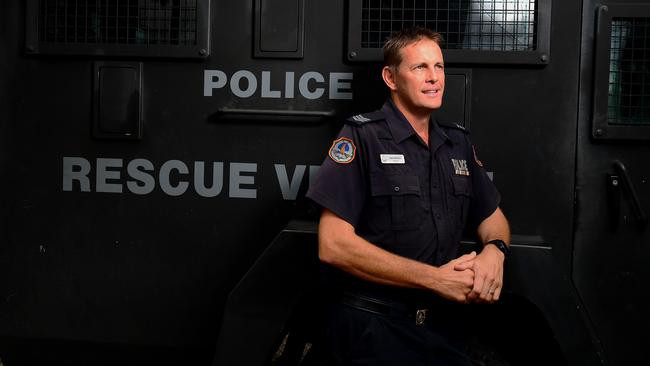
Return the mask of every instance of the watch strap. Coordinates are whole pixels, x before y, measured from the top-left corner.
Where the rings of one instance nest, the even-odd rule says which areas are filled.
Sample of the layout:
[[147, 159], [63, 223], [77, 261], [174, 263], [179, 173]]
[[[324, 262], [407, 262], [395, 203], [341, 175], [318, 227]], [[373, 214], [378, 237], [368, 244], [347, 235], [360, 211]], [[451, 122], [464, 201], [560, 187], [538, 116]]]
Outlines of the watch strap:
[[488, 244], [492, 244], [496, 246], [501, 252], [503, 252], [506, 258], [510, 255], [510, 250], [508, 246], [503, 240], [499, 239], [493, 239], [486, 242], [486, 246]]

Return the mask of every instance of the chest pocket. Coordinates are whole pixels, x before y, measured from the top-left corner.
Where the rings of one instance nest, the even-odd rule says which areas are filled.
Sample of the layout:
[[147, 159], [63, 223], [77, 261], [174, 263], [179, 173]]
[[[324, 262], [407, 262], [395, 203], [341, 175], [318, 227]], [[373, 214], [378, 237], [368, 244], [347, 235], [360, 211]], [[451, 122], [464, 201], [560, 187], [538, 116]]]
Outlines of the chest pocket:
[[418, 228], [422, 220], [422, 209], [423, 205], [420, 198], [420, 186], [418, 177], [414, 175], [395, 175], [371, 174], [371, 192], [374, 209], [378, 211], [372, 214], [376, 215], [379, 223], [388, 221], [391, 230], [412, 230]]
[[464, 224], [468, 213], [470, 201], [472, 194], [472, 190], [471, 181], [469, 176], [453, 176], [452, 179], [453, 190], [452, 201], [450, 205], [451, 214], [457, 217], [459, 223]]

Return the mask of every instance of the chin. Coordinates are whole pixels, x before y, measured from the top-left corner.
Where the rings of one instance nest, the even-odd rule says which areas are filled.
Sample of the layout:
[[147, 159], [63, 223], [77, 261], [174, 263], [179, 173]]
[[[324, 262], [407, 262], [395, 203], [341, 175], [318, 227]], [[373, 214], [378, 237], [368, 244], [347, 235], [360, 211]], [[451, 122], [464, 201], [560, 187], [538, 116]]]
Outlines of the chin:
[[422, 107], [428, 109], [433, 110], [441, 108], [442, 104], [441, 102], [434, 102], [432, 103], [427, 103], [422, 105]]
[[432, 99], [428, 99], [420, 100], [419, 106], [422, 108], [431, 109], [437, 109], [441, 107], [442, 103], [442, 99], [440, 98], [430, 98]]

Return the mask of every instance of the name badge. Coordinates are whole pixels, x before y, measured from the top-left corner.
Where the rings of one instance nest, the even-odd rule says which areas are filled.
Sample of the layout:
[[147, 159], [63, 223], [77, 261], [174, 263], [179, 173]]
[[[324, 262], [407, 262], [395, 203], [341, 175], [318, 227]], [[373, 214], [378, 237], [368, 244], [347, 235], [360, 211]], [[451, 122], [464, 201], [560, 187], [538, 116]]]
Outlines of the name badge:
[[386, 164], [405, 164], [405, 159], [403, 154], [380, 154], [381, 163]]

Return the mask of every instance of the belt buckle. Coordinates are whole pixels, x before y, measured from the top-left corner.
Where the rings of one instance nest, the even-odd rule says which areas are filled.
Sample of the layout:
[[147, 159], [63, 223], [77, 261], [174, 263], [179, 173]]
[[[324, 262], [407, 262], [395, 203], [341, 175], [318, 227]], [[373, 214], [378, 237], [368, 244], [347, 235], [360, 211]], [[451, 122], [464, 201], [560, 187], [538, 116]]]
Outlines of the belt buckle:
[[423, 325], [426, 318], [426, 314], [428, 310], [429, 309], [418, 309], [416, 312], [416, 317], [415, 321], [416, 325]]

